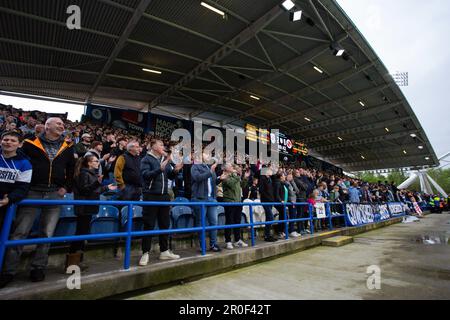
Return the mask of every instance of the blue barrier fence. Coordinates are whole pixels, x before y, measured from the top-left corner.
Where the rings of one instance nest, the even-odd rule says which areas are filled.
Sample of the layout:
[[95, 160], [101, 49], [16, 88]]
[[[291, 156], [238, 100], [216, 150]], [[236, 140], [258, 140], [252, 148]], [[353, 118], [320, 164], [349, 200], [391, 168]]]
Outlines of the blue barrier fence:
[[[240, 203], [196, 202], [157, 202], [135, 201], [110, 201], [64, 200], [24, 200], [19, 203], [10, 205], [7, 210], [0, 236], [0, 265], [2, 267], [6, 250], [8, 247], [38, 244], [43, 244], [117, 238], [126, 238], [125, 245], [124, 268], [127, 271], [130, 267], [131, 244], [133, 237], [150, 236], [164, 234], [170, 234], [198, 232], [200, 235], [201, 249], [202, 255], [206, 255], [206, 232], [212, 230], [228, 229], [246, 227], [250, 228], [251, 245], [255, 247], [255, 232], [254, 227], [262, 225], [269, 225], [285, 223], [285, 230], [286, 240], [289, 239], [289, 223], [308, 221], [310, 222], [310, 233], [314, 234], [314, 221], [327, 219], [331, 230], [333, 229], [333, 219], [344, 217], [344, 223], [347, 228], [346, 209], [346, 205], [339, 203], [326, 203], [326, 217], [322, 218], [314, 217], [314, 213], [313, 206], [308, 203]], [[18, 206], [49, 206], [51, 205], [94, 205], [125, 206], [128, 208], [127, 213], [127, 218], [125, 231], [121, 232], [81, 235], [15, 240], [9, 240], [10, 229]], [[191, 228], [170, 229], [145, 231], [132, 231], [133, 221], [133, 206], [176, 206], [201, 207], [201, 217], [200, 226]], [[212, 206], [249, 206], [249, 223], [229, 225], [206, 226], [206, 208]], [[285, 219], [261, 222], [254, 222], [253, 209], [256, 206], [283, 206], [284, 214]], [[289, 219], [288, 207], [292, 207], [301, 208], [308, 213], [306, 218]], [[342, 213], [333, 215], [331, 211], [331, 205], [338, 206], [342, 206]]]

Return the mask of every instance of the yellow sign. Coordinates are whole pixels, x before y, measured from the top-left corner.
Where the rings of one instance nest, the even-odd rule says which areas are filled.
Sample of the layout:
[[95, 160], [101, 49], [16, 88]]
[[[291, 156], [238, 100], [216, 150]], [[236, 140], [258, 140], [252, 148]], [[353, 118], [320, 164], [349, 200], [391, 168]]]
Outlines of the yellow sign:
[[293, 153], [296, 154], [300, 154], [305, 156], [308, 155], [308, 150], [307, 146], [303, 143], [295, 141], [293, 143]]

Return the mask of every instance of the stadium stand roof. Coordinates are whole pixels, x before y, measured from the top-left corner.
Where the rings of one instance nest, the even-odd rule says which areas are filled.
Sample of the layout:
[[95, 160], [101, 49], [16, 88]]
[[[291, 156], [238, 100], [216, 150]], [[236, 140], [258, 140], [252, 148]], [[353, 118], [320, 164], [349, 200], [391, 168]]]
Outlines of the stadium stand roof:
[[[2, 0], [0, 5], [0, 86], [3, 91], [30, 94], [153, 112], [161, 110], [189, 119], [204, 118], [216, 121], [223, 126], [253, 124], [263, 128], [275, 128], [306, 143], [315, 154], [349, 171], [437, 165], [438, 159], [423, 129], [405, 97], [378, 56], [335, 0], [296, 0], [296, 8], [302, 10], [301, 21], [290, 21], [290, 14], [281, 6], [282, 0], [210, 0], [205, 2], [223, 12], [224, 16], [208, 9], [196, 0]], [[65, 11], [72, 4], [81, 8], [81, 30], [69, 30], [65, 22], [70, 15]], [[329, 46], [333, 43], [346, 50], [343, 56], [335, 56]], [[161, 72], [161, 74], [143, 71], [144, 68]]]

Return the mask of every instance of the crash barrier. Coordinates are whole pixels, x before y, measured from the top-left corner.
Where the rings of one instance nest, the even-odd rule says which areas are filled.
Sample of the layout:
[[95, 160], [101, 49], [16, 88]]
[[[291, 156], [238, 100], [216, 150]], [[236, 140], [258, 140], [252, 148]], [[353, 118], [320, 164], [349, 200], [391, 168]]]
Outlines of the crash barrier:
[[[24, 200], [19, 203], [10, 205], [7, 210], [0, 236], [0, 266], [2, 266], [7, 247], [42, 244], [117, 238], [125, 238], [125, 251], [123, 267], [127, 271], [130, 267], [131, 246], [132, 238], [153, 235], [187, 233], [198, 232], [200, 236], [201, 249], [202, 255], [206, 255], [206, 232], [212, 230], [239, 228], [250, 228], [251, 245], [256, 246], [255, 227], [263, 225], [270, 225], [284, 223], [285, 238], [289, 240], [289, 224], [297, 222], [309, 222], [310, 233], [314, 235], [314, 221], [326, 219], [329, 229], [333, 229], [333, 219], [344, 219], [345, 226], [356, 226], [378, 222], [405, 215], [404, 205], [400, 203], [391, 203], [378, 205], [362, 204], [319, 203], [314, 206], [307, 203], [248, 203], [186, 202], [157, 202], [135, 201], [104, 201], [68, 200]], [[127, 206], [125, 230], [117, 232], [68, 236], [55, 236], [48, 238], [39, 238], [15, 240], [9, 240], [10, 231], [18, 206], [53, 206], [65, 206], [72, 205]], [[135, 206], [143, 207], [148, 206], [174, 206], [201, 207], [201, 221], [197, 221], [196, 227], [143, 231], [133, 231], [133, 210]], [[231, 225], [216, 225], [206, 226], [206, 208], [219, 205], [224, 207], [231, 206], [249, 206], [249, 222]], [[253, 206], [275, 206], [283, 209], [285, 219], [279, 220], [254, 222]], [[290, 219], [289, 208], [295, 208], [297, 212], [304, 212], [303, 218]]]

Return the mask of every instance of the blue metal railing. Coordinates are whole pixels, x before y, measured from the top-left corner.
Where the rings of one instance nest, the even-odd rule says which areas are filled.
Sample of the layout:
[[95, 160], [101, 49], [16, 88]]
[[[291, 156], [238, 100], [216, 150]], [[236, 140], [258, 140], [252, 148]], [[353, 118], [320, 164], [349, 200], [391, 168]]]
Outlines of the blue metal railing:
[[[310, 221], [310, 233], [314, 234], [314, 220], [323, 219], [329, 219], [330, 230], [333, 229], [332, 219], [344, 217], [345, 225], [347, 227], [347, 222], [345, 218], [345, 204], [326, 203], [327, 218], [318, 218], [313, 216], [313, 206], [308, 203], [246, 203], [190, 202], [157, 202], [135, 201], [106, 201], [68, 200], [24, 200], [19, 203], [10, 205], [7, 210], [0, 236], [0, 266], [4, 265], [3, 264], [6, 248], [16, 246], [79, 241], [118, 238], [126, 238], [125, 246], [124, 269], [129, 269], [130, 265], [131, 245], [133, 237], [167, 234], [200, 232], [201, 249], [202, 255], [206, 255], [206, 231], [246, 227], [250, 227], [251, 245], [255, 247], [255, 226], [285, 223], [285, 229], [286, 239], [289, 239], [288, 227], [290, 223], [306, 221]], [[9, 240], [9, 235], [14, 216], [18, 206], [48, 206], [50, 205], [101, 205], [124, 206], [128, 207], [127, 214], [128, 216], [125, 231], [121, 232], [83, 235], [66, 236], [46, 238], [39, 238], [15, 240]], [[176, 206], [201, 207], [201, 223], [199, 227], [187, 228], [141, 231], [132, 231], [133, 219], [133, 206]], [[210, 206], [249, 206], [250, 223], [227, 225], [206, 226], [205, 209]], [[253, 206], [283, 206], [285, 219], [261, 222], [254, 222], [253, 211]], [[286, 208], [294, 205], [302, 209], [306, 207], [310, 217], [302, 218], [290, 219]], [[343, 214], [331, 216], [330, 205], [342, 205]]]

